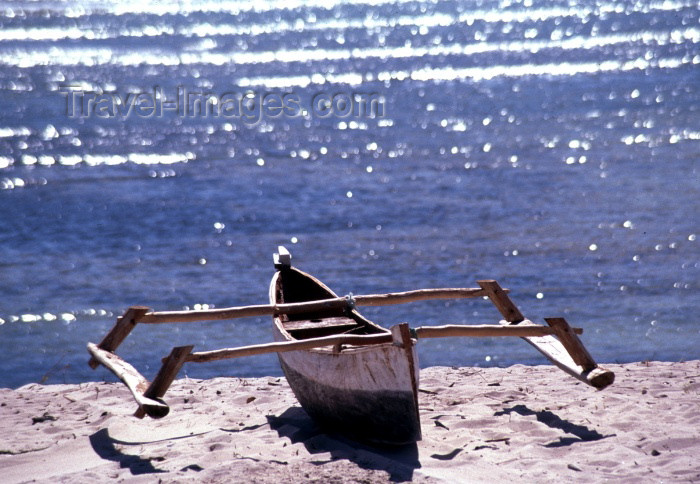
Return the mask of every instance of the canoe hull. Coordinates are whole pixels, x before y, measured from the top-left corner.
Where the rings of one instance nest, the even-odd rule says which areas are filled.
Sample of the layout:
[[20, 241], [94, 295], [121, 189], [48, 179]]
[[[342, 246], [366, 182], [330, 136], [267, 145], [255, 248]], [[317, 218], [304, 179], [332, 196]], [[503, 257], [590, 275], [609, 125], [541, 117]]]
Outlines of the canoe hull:
[[[417, 401], [418, 367], [415, 346], [405, 347], [388, 343], [359, 347], [347, 347], [338, 352], [331, 347], [278, 354], [280, 364], [297, 399], [304, 409], [319, 425], [330, 430], [337, 431], [359, 440], [382, 444], [399, 445], [411, 443], [421, 439], [421, 434]], [[292, 339], [279, 318], [274, 318], [274, 336], [276, 341], [287, 341]], [[271, 286], [271, 301], [278, 283], [274, 277]]]
[[[416, 413], [413, 391], [386, 390], [374, 391], [344, 388], [321, 384], [295, 371], [281, 360], [281, 365], [291, 387], [305, 411], [322, 427], [345, 434], [358, 440], [391, 445], [400, 445], [412, 443], [421, 439], [420, 423], [414, 418], [406, 418]], [[335, 403], [342, 402], [342, 406]]]

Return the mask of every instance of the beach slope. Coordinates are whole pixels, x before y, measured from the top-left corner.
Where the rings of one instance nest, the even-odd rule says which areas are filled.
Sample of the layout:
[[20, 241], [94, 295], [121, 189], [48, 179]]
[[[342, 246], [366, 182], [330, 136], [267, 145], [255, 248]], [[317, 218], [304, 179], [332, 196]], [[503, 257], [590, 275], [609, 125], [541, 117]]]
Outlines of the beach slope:
[[599, 393], [549, 366], [496, 368], [429, 368], [422, 371], [419, 396], [424, 439], [416, 445], [387, 450], [359, 444], [319, 429], [300, 408], [284, 378], [218, 378], [210, 380], [177, 379], [165, 398], [172, 407], [170, 415], [160, 420], [133, 418], [134, 402], [125, 386], [114, 383], [88, 383], [77, 385], [27, 385], [16, 390], [0, 389], [0, 473], [3, 482], [99, 482], [112, 479], [134, 482], [315, 482], [495, 482], [507, 479], [520, 482], [574, 481], [579, 482], [688, 482], [700, 480], [700, 410], [700, 360], [681, 363], [651, 362], [606, 366], [616, 372], [616, 384]]

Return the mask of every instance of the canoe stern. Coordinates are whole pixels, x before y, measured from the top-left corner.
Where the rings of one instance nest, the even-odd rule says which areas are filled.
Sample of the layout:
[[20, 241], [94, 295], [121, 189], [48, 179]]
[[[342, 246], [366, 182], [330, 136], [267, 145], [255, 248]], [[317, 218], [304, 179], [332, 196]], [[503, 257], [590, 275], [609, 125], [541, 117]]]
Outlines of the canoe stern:
[[341, 432], [358, 440], [381, 444], [398, 445], [413, 443], [422, 439], [416, 397], [412, 389], [373, 389], [369, 390], [354, 388], [344, 384], [341, 377], [335, 385], [317, 381], [293, 369], [280, 358], [281, 366], [296, 397], [307, 413], [320, 425], [328, 429]]

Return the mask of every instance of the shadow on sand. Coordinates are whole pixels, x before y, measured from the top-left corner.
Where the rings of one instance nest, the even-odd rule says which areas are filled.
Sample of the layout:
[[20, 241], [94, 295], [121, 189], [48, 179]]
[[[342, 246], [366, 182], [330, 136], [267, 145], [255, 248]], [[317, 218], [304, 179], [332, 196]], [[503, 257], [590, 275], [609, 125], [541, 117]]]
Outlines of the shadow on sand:
[[132, 475], [139, 475], [166, 472], [154, 467], [150, 459], [144, 459], [139, 456], [124, 454], [117, 450], [115, 444], [120, 442], [112, 438], [106, 428], [98, 431], [89, 437], [90, 442], [93, 449], [102, 459], [118, 462], [121, 468], [128, 468]]
[[379, 447], [357, 442], [336, 434], [326, 432], [317, 426], [304, 410], [299, 407], [291, 407], [279, 416], [268, 415], [267, 419], [271, 428], [276, 431], [280, 437], [287, 437], [294, 443], [302, 443], [310, 454], [330, 453], [331, 457], [327, 460], [315, 460], [310, 462], [315, 465], [321, 465], [338, 460], [345, 459], [350, 461], [364, 469], [373, 470], [381, 470], [388, 473], [392, 482], [402, 482], [412, 480], [414, 470], [421, 467], [419, 460], [417, 443], [394, 447]]
[[516, 405], [495, 413], [494, 416], [507, 415], [514, 413], [524, 416], [536, 416], [536, 420], [552, 428], [561, 430], [566, 433], [574, 436], [572, 437], [560, 437], [558, 441], [551, 442], [545, 445], [547, 447], [562, 447], [571, 445], [575, 443], [600, 440], [615, 435], [602, 435], [598, 431], [590, 429], [586, 426], [574, 424], [561, 418], [552, 412], [547, 410], [539, 411], [534, 411], [523, 405]]

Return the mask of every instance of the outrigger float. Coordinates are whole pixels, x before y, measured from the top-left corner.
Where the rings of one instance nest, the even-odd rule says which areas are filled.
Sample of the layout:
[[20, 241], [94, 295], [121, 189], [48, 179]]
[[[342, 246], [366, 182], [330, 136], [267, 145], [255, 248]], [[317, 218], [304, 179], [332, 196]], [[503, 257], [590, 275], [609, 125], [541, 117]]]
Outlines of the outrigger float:
[[[287, 380], [301, 406], [320, 425], [360, 440], [388, 444], [404, 444], [421, 440], [418, 400], [419, 369], [416, 348], [417, 339], [446, 337], [487, 337], [514, 336], [523, 338], [563, 371], [591, 386], [601, 390], [614, 382], [614, 373], [598, 366], [578, 338], [583, 330], [570, 327], [565, 318], [544, 318], [548, 325], [538, 325], [526, 319], [495, 280], [479, 280], [479, 288], [425, 289], [396, 293], [339, 297], [318, 279], [291, 266], [291, 254], [280, 246], [274, 258], [276, 271], [270, 285], [269, 296], [270, 304], [195, 311], [155, 312], [146, 307], [136, 306], [129, 308], [99, 344], [87, 343], [92, 369], [102, 364], [127, 385], [138, 405], [135, 416], [161, 418], [169, 414], [169, 407], [162, 398], [184, 364], [190, 362], [199, 363], [276, 352]], [[162, 366], [152, 382], [148, 382], [133, 366], [114, 353], [137, 324], [152, 324], [223, 320], [271, 314], [275, 342], [257, 345], [193, 353], [193, 346], [176, 347], [163, 361]], [[405, 322], [386, 329], [364, 318], [355, 307], [399, 304], [418, 300], [488, 297], [504, 318], [498, 325], [451, 325], [410, 328]]]

